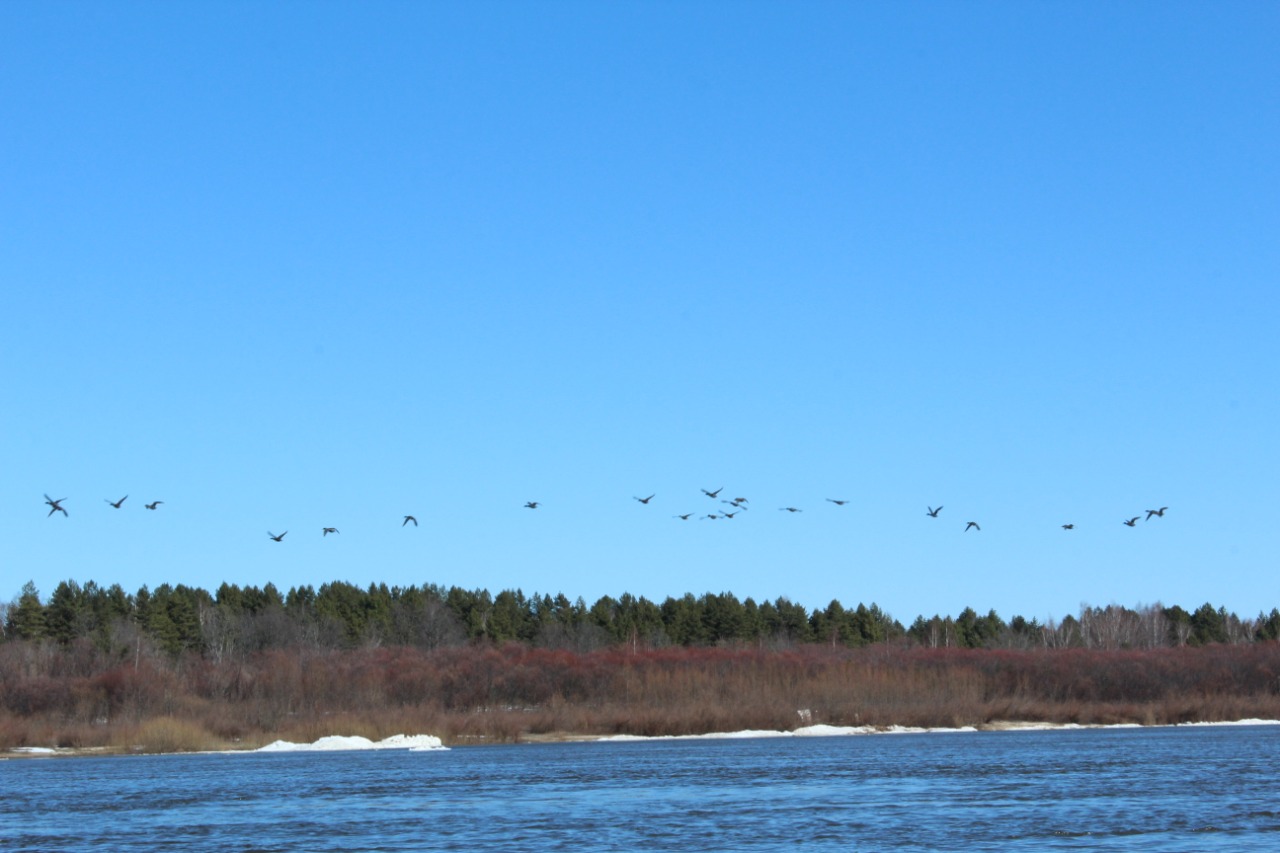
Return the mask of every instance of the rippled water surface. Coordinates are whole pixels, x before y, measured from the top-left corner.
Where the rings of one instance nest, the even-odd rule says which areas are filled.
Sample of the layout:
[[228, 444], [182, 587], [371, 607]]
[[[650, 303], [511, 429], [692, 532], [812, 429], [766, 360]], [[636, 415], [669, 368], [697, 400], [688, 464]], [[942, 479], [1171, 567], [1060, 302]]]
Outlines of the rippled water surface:
[[744, 740], [698, 740], [477, 747], [428, 752], [401, 751], [34, 759], [0, 762], [0, 849], [7, 851], [157, 850], [246, 851], [570, 850], [575, 851], [885, 850], [1030, 849], [1196, 851], [1280, 849], [1280, 725], [979, 733], [975, 732]]

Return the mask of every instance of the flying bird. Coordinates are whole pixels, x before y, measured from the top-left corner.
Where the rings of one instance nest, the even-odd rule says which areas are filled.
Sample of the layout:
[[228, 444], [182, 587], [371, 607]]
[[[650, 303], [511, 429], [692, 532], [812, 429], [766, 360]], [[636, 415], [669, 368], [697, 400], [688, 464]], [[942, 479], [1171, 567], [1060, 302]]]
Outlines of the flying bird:
[[826, 500], [840, 506], [846, 505], [850, 501], [846, 500], [840, 500], [827, 498]]
[[67, 511], [60, 504], [68, 498], [56, 499], [52, 499], [45, 493], [45, 503], [51, 506], [51, 508], [47, 516], [51, 516], [55, 512], [62, 512], [64, 516], [69, 517]]
[[927, 507], [927, 514], [931, 517], [936, 518], [943, 507], [939, 506], [938, 508]]
[[119, 509], [128, 496], [128, 494], [117, 501], [112, 503], [109, 499], [104, 499], [104, 501], [110, 504], [113, 508]]
[[414, 516], [410, 515], [405, 515], [402, 523], [402, 527], [407, 525], [411, 520], [414, 524], [416, 528], [418, 525], [418, 521]]
[[681, 520], [687, 520], [691, 517], [693, 513], [686, 514], [681, 514], [672, 517], [677, 518]]
[[779, 511], [786, 511], [791, 513], [802, 512], [803, 510], [793, 507], [789, 506], [787, 507], [779, 508]]
[[719, 493], [723, 490], [723, 486], [713, 491], [703, 489], [701, 490], [704, 494], [713, 499], [717, 497]]
[[273, 541], [277, 542], [281, 542], [284, 537], [288, 532], [287, 530], [281, 534], [276, 535], [268, 531], [268, 535]]
[[734, 512], [721, 512], [722, 517], [732, 520], [735, 516], [741, 512], [741, 510], [738, 510]]
[[1122, 521], [1127, 526], [1134, 527], [1136, 522], [1141, 516], [1135, 517]]
[[1074, 523], [1070, 523], [1061, 525], [1062, 529], [1067, 530], [1074, 530]]
[[716, 520], [720, 517], [715, 514], [709, 514], [702, 517], [704, 519]]
[[330, 533], [334, 533], [336, 534], [340, 532], [338, 529], [331, 527], [324, 527], [322, 530], [322, 537], [326, 536]]
[[967, 531], [971, 528], [977, 529], [980, 533], [981, 527], [975, 522], [970, 521], [967, 524], [964, 532], [969, 532]]
[[1162, 507], [1157, 510], [1147, 510], [1146, 520], [1149, 521], [1152, 516], [1163, 517], [1164, 512], [1169, 508], [1167, 507]]
[[525, 503], [524, 508], [535, 509], [539, 506], [539, 501], [530, 501]]
[[721, 502], [730, 505], [739, 510], [745, 510], [749, 508], [745, 506], [746, 498], [736, 498], [732, 500], [728, 500], [722, 499]]
[[158, 506], [164, 502], [162, 501], [156, 501], [144, 504], [145, 508], [149, 510], [156, 510]]
[[643, 504], [647, 505], [652, 499], [657, 494], [652, 494], [649, 496], [644, 498], [636, 497], [634, 499]]

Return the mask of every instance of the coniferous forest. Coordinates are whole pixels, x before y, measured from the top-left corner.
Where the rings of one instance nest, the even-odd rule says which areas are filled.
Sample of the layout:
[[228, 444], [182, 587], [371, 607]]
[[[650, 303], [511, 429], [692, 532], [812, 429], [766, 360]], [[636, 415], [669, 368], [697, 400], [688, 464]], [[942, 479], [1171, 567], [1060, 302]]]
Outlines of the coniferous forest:
[[136, 591], [68, 580], [46, 598], [29, 582], [0, 615], [0, 750], [24, 746], [68, 747], [116, 752], [251, 748], [278, 739], [310, 741], [329, 734], [434, 734], [453, 744], [618, 734], [671, 735], [752, 729], [789, 730], [812, 724], [933, 727], [994, 726], [1009, 722], [1154, 724], [1280, 717], [1280, 610], [1246, 619], [1206, 603], [1191, 612], [1177, 606], [1089, 607], [1054, 624], [967, 609], [954, 616], [919, 616], [907, 627], [872, 603], [809, 610], [784, 598], [759, 603], [726, 593], [670, 597], [659, 603], [627, 594], [586, 604], [581, 598], [428, 586], [362, 588], [345, 582], [290, 588], [221, 586], [215, 592], [179, 585]]

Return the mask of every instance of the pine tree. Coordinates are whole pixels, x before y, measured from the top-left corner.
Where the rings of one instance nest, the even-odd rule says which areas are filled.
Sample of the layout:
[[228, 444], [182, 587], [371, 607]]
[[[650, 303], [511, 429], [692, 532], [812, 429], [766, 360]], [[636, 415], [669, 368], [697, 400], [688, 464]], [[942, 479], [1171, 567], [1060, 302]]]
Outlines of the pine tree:
[[23, 587], [17, 600], [9, 609], [6, 630], [7, 635], [16, 639], [38, 639], [46, 636], [46, 614], [33, 581], [28, 581]]

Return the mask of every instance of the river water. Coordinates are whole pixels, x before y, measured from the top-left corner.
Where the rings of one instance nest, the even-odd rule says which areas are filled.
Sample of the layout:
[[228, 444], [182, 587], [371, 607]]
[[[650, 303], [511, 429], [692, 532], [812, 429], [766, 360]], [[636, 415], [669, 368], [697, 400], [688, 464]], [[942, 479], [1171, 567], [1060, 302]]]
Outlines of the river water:
[[1280, 726], [1195, 727], [898, 734], [828, 737], [575, 743], [476, 747], [424, 752], [388, 751], [28, 759], [0, 762], [0, 849], [7, 851], [548, 851], [744, 851], [1017, 850], [1207, 851], [1280, 849]]

